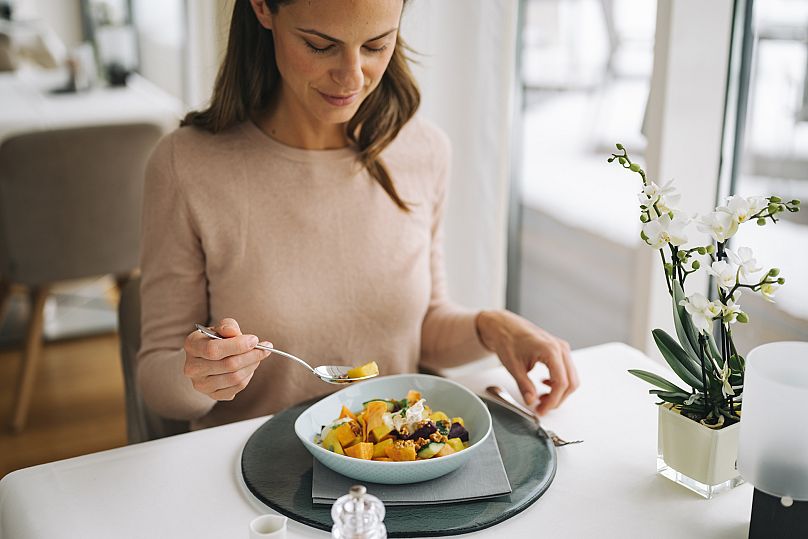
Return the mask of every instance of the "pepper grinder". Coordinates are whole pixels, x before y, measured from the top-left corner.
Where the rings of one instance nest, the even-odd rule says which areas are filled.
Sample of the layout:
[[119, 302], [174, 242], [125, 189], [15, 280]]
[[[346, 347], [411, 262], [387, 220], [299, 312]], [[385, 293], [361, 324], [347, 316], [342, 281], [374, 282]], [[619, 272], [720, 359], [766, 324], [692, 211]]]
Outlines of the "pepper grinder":
[[332, 528], [332, 537], [338, 539], [386, 539], [388, 535], [383, 521], [385, 516], [385, 509], [383, 503], [376, 497], [367, 493], [366, 487], [359, 485], [352, 486], [348, 494], [338, 498], [332, 507], [331, 513], [334, 524]]

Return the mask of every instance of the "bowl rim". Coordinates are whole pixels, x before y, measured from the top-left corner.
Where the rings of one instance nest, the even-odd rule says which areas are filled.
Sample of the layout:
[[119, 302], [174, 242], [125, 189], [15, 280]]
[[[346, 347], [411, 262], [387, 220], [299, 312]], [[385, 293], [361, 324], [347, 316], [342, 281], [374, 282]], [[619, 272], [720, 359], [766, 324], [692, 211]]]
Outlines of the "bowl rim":
[[370, 383], [374, 380], [378, 381], [396, 378], [422, 378], [433, 379], [448, 383], [463, 391], [476, 400], [484, 412], [484, 416], [487, 420], [487, 428], [485, 433], [478, 441], [462, 451], [437, 459], [427, 459], [412, 461], [379, 461], [360, 459], [338, 454], [328, 450], [301, 435], [298, 429], [298, 424], [309, 409], [324, 400], [335, 396], [349, 389], [345, 388], [325, 396], [310, 405], [301, 413], [295, 421], [295, 432], [299, 439], [309, 448], [313, 448], [322, 455], [331, 455], [348, 459], [352, 462], [358, 462], [368, 463], [372, 466], [395, 465], [402, 466], [425, 465], [430, 462], [436, 463], [441, 462], [445, 463], [454, 457], [467, 458], [471, 455], [464, 452], [480, 446], [490, 437], [493, 426], [493, 421], [489, 409], [478, 395], [465, 386], [453, 380], [438, 376], [416, 373], [403, 373], [381, 377], [377, 377], [364, 383]]

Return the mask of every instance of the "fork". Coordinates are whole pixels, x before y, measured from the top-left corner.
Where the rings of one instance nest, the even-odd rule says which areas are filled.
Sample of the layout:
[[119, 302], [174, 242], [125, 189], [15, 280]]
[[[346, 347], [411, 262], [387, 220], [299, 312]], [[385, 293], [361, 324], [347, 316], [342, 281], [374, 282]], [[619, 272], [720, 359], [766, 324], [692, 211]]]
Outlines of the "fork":
[[489, 386], [485, 390], [502, 404], [523, 416], [535, 422], [537, 428], [544, 431], [550, 439], [555, 447], [559, 447], [567, 445], [580, 443], [584, 440], [579, 440], [567, 441], [561, 438], [554, 432], [550, 430], [542, 429], [540, 418], [536, 413], [522, 405], [505, 390], [498, 386]]

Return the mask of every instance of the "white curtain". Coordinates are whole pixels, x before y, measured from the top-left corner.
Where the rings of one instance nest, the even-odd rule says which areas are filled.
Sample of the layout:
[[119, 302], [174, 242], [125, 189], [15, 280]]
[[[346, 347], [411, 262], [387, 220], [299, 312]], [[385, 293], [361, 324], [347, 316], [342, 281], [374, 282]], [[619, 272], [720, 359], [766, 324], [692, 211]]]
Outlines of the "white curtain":
[[445, 252], [450, 295], [458, 303], [475, 308], [503, 307], [505, 300], [507, 242], [507, 222], [513, 110], [519, 1], [511, 0], [413, 0], [406, 6], [400, 35], [418, 52], [415, 73], [422, 91], [422, 114], [443, 128], [451, 139], [453, 150], [452, 176], [446, 224]]

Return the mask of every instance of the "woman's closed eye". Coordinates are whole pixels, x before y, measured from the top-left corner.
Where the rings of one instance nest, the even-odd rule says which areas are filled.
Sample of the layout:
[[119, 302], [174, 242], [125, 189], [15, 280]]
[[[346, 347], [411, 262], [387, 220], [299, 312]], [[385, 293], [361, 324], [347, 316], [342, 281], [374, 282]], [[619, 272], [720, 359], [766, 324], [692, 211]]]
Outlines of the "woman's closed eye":
[[[323, 54], [335, 48], [336, 44], [331, 44], [320, 46], [307, 40], [303, 40], [311, 52], [315, 54]], [[388, 47], [388, 43], [384, 43], [380, 44], [366, 44], [362, 46], [367, 52], [376, 54], [384, 52]]]
[[303, 40], [307, 46], [313, 53], [318, 54], [322, 54], [327, 52], [335, 47], [335, 45], [331, 44], [319, 47], [312, 43], [307, 40]]

